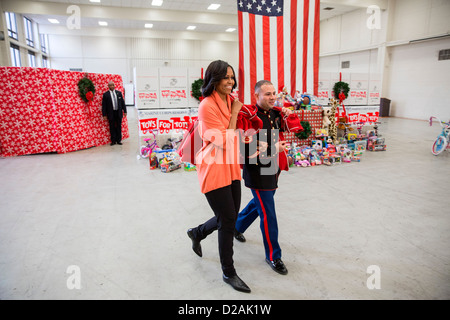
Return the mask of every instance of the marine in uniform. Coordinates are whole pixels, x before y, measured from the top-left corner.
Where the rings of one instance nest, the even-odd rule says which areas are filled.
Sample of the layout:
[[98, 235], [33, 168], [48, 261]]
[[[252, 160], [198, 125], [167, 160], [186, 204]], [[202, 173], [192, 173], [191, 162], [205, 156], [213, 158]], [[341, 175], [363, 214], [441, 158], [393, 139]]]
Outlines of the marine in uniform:
[[292, 112], [284, 107], [281, 112], [273, 109], [276, 98], [276, 92], [272, 83], [263, 79], [255, 85], [255, 94], [257, 101], [257, 115], [262, 121], [262, 128], [252, 137], [243, 139], [241, 151], [244, 155], [243, 166], [243, 178], [246, 186], [251, 190], [253, 198], [239, 214], [236, 223], [235, 237], [238, 241], [245, 242], [245, 238], [243, 234], [259, 215], [260, 219], [260, 227], [264, 244], [266, 261], [274, 271], [284, 275], [289, 272], [281, 259], [282, 253], [278, 240], [278, 229], [274, 198], [278, 185], [278, 178], [282, 169], [287, 170], [287, 159], [281, 159], [286, 156], [285, 149], [285, 141], [280, 138], [282, 117]]

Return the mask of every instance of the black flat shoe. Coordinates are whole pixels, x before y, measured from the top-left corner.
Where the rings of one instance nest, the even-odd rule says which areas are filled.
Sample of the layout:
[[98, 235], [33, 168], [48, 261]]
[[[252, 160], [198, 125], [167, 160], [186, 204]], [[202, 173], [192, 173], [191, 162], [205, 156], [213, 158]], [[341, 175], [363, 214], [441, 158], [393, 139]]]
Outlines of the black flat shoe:
[[112, 146], [116, 144], [117, 143], [113, 142], [110, 144]]
[[117, 142], [118, 145], [122, 145], [122, 143], [121, 142]]
[[200, 257], [202, 257], [202, 250], [201, 246], [200, 241], [196, 240], [193, 234], [192, 228], [191, 230], [190, 228], [187, 232], [188, 237], [192, 240], [192, 248], [195, 253]]
[[223, 276], [223, 281], [228, 284], [232, 286], [235, 290], [246, 293], [250, 293], [252, 291], [251, 290], [237, 275], [228, 277], [224, 275]]
[[276, 259], [273, 261], [266, 259], [266, 261], [274, 271], [280, 274], [285, 275], [289, 272], [288, 271], [281, 259]]
[[235, 229], [234, 234], [235, 239], [241, 242], [246, 242], [246, 238], [244, 237], [243, 233], [240, 232]]

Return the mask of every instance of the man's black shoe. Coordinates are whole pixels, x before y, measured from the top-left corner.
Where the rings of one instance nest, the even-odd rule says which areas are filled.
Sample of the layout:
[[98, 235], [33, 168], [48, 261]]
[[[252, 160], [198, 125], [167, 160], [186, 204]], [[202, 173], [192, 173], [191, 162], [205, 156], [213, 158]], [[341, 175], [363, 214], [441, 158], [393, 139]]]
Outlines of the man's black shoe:
[[235, 239], [241, 242], [246, 242], [246, 238], [244, 237], [243, 233], [240, 232], [235, 229], [234, 234]]
[[202, 250], [201, 245], [199, 240], [196, 240], [193, 234], [193, 230], [191, 229], [190, 228], [187, 232], [188, 237], [192, 240], [192, 248], [195, 253], [200, 257], [202, 257]]
[[228, 277], [224, 275], [223, 276], [223, 281], [228, 284], [232, 286], [235, 290], [242, 292], [249, 293], [251, 292], [251, 289], [236, 275]]
[[121, 142], [117, 142], [118, 145], [122, 145], [122, 143]]
[[266, 262], [270, 265], [273, 270], [280, 274], [285, 275], [289, 272], [288, 271], [281, 259], [276, 259], [273, 261], [266, 259]]
[[110, 146], [111, 145], [112, 146], [116, 144], [115, 142], [111, 142]]

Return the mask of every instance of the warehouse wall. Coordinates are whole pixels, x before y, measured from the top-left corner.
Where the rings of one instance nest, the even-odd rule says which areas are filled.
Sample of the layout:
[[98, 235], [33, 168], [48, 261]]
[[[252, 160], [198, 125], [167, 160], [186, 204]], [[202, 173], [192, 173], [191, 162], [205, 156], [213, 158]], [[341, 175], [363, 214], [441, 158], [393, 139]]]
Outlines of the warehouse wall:
[[112, 37], [78, 36], [64, 35], [49, 35], [50, 50], [52, 58], [52, 68], [67, 70], [71, 68], [81, 68], [86, 72], [113, 73], [122, 75], [125, 83], [129, 83], [133, 78], [133, 67], [193, 67], [206, 68], [211, 61], [218, 59], [226, 60], [237, 69], [238, 65], [238, 58], [237, 43], [226, 41], [201, 40], [165, 39], [139, 38]]
[[[450, 49], [450, 0], [390, 0], [387, 10], [380, 12], [379, 28], [368, 28], [367, 23], [373, 12], [363, 9], [359, 9], [321, 22], [321, 49], [320, 68], [321, 72], [351, 72], [378, 73], [382, 75], [382, 96], [391, 100], [391, 116], [425, 120], [434, 115], [449, 120], [450, 114], [448, 88], [450, 88], [450, 60], [438, 61], [438, 51], [444, 49]], [[341, 68], [341, 61], [350, 61], [350, 69]]]

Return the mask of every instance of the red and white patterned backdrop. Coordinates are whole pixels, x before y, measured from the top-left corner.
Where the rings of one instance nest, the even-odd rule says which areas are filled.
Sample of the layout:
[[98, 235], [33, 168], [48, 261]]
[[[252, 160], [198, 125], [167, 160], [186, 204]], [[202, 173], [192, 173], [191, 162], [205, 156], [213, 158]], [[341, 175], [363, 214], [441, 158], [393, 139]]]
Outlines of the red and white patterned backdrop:
[[284, 133], [285, 139], [288, 143], [296, 143], [299, 145], [310, 145], [315, 138], [315, 129], [319, 129], [323, 127], [323, 110], [297, 110], [293, 112], [296, 113], [301, 121], [307, 121], [310, 123], [312, 134], [306, 139], [300, 140], [292, 133]]
[[[85, 72], [76, 72], [56, 70], [44, 68], [14, 67], [0, 67], [0, 94], [2, 98], [0, 105], [0, 155], [4, 157], [52, 152], [63, 153], [103, 145], [110, 143], [109, 122], [103, 119], [101, 108], [102, 94], [108, 89], [107, 82], [114, 81], [117, 90], [124, 91], [121, 75], [89, 73], [88, 77], [93, 81], [96, 91], [93, 100], [89, 103], [85, 103], [80, 97], [78, 91], [78, 81], [84, 76]], [[122, 125], [122, 133], [124, 139], [129, 137], [128, 124], [125, 116]]]

